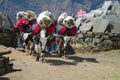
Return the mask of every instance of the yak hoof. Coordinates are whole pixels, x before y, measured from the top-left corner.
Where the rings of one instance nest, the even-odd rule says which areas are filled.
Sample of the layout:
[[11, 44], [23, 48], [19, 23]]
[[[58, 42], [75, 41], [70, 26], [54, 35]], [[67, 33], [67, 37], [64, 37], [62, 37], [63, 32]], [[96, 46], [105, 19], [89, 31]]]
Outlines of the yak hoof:
[[41, 59], [41, 62], [44, 63], [47, 61], [45, 59]]
[[38, 62], [39, 61], [39, 57], [36, 57], [36, 61]]

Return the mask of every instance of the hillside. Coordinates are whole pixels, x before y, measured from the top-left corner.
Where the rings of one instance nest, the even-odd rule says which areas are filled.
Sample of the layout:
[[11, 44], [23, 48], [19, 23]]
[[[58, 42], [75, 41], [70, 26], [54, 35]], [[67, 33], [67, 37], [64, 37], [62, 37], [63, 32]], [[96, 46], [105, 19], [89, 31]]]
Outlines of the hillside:
[[35, 11], [38, 15], [41, 11], [45, 10], [49, 10], [54, 13], [56, 17], [60, 15], [60, 13], [63, 13], [61, 12], [66, 11], [70, 16], [73, 12], [75, 14], [78, 10], [82, 9], [88, 11], [88, 12], [93, 9], [95, 9], [101, 6], [105, 0], [0, 0], [0, 11], [5, 12], [9, 14], [13, 21], [14, 23], [15, 19], [16, 13], [21, 10], [30, 10], [28, 9]]

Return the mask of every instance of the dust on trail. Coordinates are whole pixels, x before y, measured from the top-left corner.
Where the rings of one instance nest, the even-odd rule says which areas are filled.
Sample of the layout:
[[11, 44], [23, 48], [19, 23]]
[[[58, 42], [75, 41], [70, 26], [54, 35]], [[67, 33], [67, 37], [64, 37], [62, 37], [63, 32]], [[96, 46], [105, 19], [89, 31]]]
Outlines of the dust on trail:
[[68, 57], [70, 58], [66, 60], [62, 58], [50, 56], [46, 57], [47, 62], [46, 63], [36, 62], [34, 57], [30, 56], [26, 56], [24, 52], [21, 52], [14, 49], [12, 49], [12, 53], [5, 56], [9, 56], [11, 61], [14, 65], [14, 71], [5, 75], [1, 76], [0, 80], [2, 79], [5, 80], [120, 80], [120, 50], [116, 50], [105, 52], [101, 52], [100, 54], [86, 53], [85, 54], [77, 53]]

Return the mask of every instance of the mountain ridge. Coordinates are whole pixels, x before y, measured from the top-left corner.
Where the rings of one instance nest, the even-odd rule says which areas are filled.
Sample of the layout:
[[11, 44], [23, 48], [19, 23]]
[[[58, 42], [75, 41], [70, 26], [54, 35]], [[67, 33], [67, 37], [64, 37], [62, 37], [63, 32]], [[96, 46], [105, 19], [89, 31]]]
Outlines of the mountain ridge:
[[[56, 18], [63, 12], [65, 11], [66, 12], [70, 15], [73, 14], [77, 14], [75, 13], [81, 9], [86, 10], [88, 13], [91, 10], [93, 10], [100, 7], [104, 2], [105, 1], [109, 1], [107, 0], [33, 0], [35, 1], [31, 0], [0, 0], [0, 11], [3, 12], [8, 13], [14, 23], [16, 19], [15, 20], [16, 14], [19, 10], [20, 11], [32, 10], [36, 12], [37, 16], [41, 11], [48, 10], [54, 13]], [[116, 0], [111, 0], [114, 1]], [[118, 0], [119, 1], [120, 3], [120, 0]]]

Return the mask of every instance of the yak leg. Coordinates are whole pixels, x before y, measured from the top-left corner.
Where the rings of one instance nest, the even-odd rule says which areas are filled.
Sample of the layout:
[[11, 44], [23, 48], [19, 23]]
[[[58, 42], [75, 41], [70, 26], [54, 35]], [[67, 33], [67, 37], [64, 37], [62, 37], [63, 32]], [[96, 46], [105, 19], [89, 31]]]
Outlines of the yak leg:
[[39, 61], [40, 56], [41, 52], [41, 49], [40, 44], [35, 44], [36, 57], [36, 61]]
[[40, 44], [35, 44], [36, 56], [36, 62], [37, 60], [38, 62], [41, 57], [41, 61], [44, 62], [45, 62], [45, 57], [44, 59], [45, 55], [46, 54], [42, 53], [41, 49]]
[[41, 55], [41, 60], [42, 62], [46, 62], [45, 57], [45, 53], [41, 53], [40, 57]]
[[26, 45], [25, 48], [26, 55], [29, 55], [29, 45]]
[[59, 37], [59, 39], [57, 43], [58, 49], [58, 54], [61, 58], [62, 56], [61, 52], [62, 48], [62, 38]]
[[34, 44], [31, 40], [30, 42], [30, 55], [33, 55], [34, 45]]

